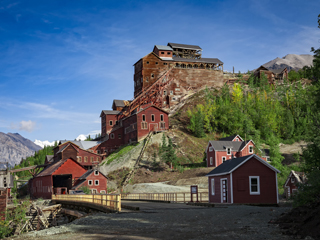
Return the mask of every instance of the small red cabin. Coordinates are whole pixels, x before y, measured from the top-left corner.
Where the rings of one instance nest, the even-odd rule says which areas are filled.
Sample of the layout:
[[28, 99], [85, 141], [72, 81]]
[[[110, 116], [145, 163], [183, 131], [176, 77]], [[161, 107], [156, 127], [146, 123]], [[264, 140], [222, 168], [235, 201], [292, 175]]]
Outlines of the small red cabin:
[[288, 199], [295, 194], [298, 190], [298, 188], [297, 183], [303, 184], [301, 183], [306, 183], [306, 179], [307, 180], [305, 175], [303, 172], [299, 172], [295, 171], [292, 170], [289, 175], [284, 185], [285, 193], [287, 199]]
[[209, 203], [237, 203], [268, 204], [277, 204], [279, 201], [278, 197], [277, 174], [281, 172], [269, 164], [258, 156], [255, 154], [232, 159], [223, 163], [207, 174], [209, 186]]

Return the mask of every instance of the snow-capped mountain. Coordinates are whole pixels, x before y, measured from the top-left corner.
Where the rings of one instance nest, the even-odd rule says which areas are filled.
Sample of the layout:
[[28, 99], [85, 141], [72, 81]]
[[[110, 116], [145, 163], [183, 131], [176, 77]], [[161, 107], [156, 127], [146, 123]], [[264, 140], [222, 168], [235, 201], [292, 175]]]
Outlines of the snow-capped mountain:
[[82, 141], [86, 140], [87, 136], [83, 134], [81, 134], [75, 139], [78, 141]]
[[43, 148], [45, 147], [43, 146], [54, 146], [55, 142], [56, 141], [50, 142], [46, 140], [44, 141], [38, 140], [36, 139], [34, 142], [35, 144]]

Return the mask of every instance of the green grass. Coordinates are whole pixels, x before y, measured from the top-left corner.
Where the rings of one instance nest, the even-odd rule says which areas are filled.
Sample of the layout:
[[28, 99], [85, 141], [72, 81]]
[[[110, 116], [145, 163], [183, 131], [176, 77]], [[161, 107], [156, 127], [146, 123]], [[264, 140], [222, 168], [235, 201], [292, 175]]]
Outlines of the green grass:
[[107, 164], [108, 165], [116, 159], [120, 158], [121, 157], [127, 153], [131, 150], [136, 146], [139, 144], [137, 143], [133, 144], [127, 145], [121, 147], [114, 152], [111, 153], [106, 159], [103, 163], [103, 164]]

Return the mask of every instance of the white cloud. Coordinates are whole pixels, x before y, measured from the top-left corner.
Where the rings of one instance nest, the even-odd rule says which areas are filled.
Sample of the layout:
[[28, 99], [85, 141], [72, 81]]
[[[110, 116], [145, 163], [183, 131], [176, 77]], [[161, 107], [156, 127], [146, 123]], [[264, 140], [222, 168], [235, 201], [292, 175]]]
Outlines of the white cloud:
[[31, 132], [35, 129], [36, 125], [36, 122], [34, 122], [30, 120], [28, 121], [21, 121], [19, 125], [19, 130], [30, 132]]

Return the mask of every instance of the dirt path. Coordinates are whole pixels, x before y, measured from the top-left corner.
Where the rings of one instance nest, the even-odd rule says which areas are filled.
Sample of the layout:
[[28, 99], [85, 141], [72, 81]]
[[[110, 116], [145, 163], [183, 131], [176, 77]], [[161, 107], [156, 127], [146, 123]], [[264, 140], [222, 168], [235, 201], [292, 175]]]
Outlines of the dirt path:
[[200, 207], [180, 208], [168, 208], [169, 203], [160, 207], [158, 206], [147, 209], [142, 212], [134, 212], [115, 214], [98, 214], [85, 217], [63, 226], [40, 231], [35, 233], [25, 235], [13, 238], [17, 240], [41, 239], [45, 240], [70, 239], [75, 239], [79, 240], [86, 239], [151, 239], [209, 239], [222, 240], [239, 239], [243, 240], [264, 239], [279, 239], [286, 240], [292, 238], [282, 235], [277, 225], [268, 223], [271, 219], [275, 219], [282, 213], [289, 210], [289, 208], [279, 207], [271, 207], [233, 206], [208, 208]]

